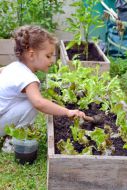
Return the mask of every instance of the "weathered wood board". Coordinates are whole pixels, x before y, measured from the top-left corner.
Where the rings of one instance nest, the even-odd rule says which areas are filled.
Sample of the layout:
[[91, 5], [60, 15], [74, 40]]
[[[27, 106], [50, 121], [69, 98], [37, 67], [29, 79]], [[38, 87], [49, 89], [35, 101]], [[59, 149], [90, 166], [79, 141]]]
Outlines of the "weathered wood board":
[[16, 58], [14, 54], [14, 41], [11, 39], [0, 39], [0, 66], [4, 66], [10, 63], [11, 63], [11, 62], [16, 60]]
[[[110, 62], [108, 58], [107, 58], [103, 52], [97, 44], [94, 44], [99, 54], [100, 54], [104, 61], [81, 61], [82, 65], [86, 67], [92, 67], [94, 68], [98, 65], [96, 64], [100, 65], [100, 73], [102, 73], [104, 71], [109, 71], [110, 66]], [[64, 42], [62, 39], [60, 42], [60, 57], [62, 61], [62, 63], [66, 65], [66, 64], [71, 65], [71, 62], [73, 61], [69, 60], [69, 56], [68, 58], [67, 52], [65, 47]]]
[[96, 156], [76, 155], [65, 155], [55, 154], [54, 143], [54, 133], [53, 120], [52, 116], [49, 116], [48, 119], [48, 165], [47, 180], [48, 190], [127, 190], [127, 157], [123, 156]]

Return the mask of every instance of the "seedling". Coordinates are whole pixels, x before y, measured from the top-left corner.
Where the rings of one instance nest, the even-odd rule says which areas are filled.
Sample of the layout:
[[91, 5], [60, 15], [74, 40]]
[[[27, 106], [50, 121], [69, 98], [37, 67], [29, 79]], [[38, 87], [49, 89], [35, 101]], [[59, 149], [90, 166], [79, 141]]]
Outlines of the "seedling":
[[93, 32], [98, 28], [103, 26], [103, 22], [100, 18], [100, 14], [99, 13], [95, 8], [95, 6], [101, 1], [97, 0], [89, 0], [81, 1], [83, 0], [79, 0], [69, 5], [75, 8], [75, 12], [71, 14], [70, 18], [67, 18], [67, 21], [69, 25], [66, 31], [72, 32], [74, 33], [74, 37], [72, 41], [67, 45], [67, 50], [76, 44], [79, 46], [80, 46], [82, 42], [84, 46], [84, 53], [86, 57], [86, 60], [88, 60], [88, 52], [90, 35], [92, 34], [93, 36]]

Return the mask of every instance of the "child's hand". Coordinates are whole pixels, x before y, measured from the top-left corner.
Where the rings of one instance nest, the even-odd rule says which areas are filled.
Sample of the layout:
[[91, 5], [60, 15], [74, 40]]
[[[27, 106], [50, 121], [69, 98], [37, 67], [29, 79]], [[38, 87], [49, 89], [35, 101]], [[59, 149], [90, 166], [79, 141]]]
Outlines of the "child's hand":
[[76, 117], [85, 118], [86, 116], [84, 112], [77, 110], [68, 110], [68, 112], [67, 116], [70, 117]]

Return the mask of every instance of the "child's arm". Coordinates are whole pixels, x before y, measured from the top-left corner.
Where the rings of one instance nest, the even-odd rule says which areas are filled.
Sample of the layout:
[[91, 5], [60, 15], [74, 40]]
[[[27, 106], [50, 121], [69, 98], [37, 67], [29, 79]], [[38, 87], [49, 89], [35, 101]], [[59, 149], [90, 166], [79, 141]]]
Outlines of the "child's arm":
[[70, 110], [61, 106], [58, 105], [42, 97], [40, 92], [39, 89], [37, 82], [34, 82], [30, 84], [25, 88], [26, 95], [27, 93], [28, 98], [35, 108], [40, 111], [47, 114], [56, 115], [67, 115], [69, 117], [77, 116], [78, 117], [85, 117], [85, 114], [82, 112], [78, 110]]

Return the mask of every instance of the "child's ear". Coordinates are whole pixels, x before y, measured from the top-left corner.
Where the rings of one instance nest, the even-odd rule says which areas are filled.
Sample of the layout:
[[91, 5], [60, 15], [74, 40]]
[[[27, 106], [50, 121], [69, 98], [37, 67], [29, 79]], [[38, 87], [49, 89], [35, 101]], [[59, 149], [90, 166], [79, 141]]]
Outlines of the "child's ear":
[[28, 51], [29, 57], [32, 58], [33, 58], [34, 54], [34, 50], [30, 48]]

